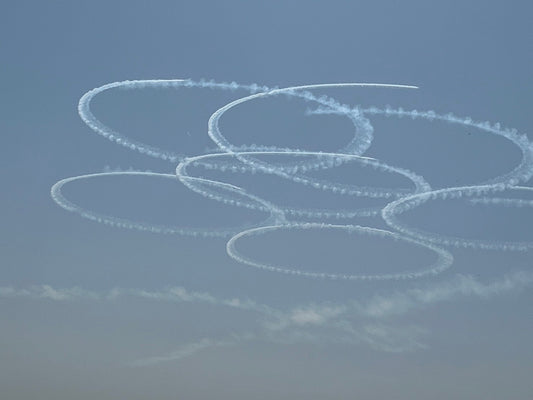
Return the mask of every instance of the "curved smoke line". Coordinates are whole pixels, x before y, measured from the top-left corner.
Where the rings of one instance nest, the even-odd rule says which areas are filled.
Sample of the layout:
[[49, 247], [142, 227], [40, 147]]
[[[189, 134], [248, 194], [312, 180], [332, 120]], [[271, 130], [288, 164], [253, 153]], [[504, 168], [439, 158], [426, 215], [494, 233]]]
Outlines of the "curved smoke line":
[[[265, 226], [257, 228], [253, 228], [241, 232], [232, 237], [227, 243], [226, 247], [228, 255], [240, 263], [260, 269], [298, 276], [314, 278], [337, 280], [358, 281], [393, 280], [398, 280], [418, 278], [429, 275], [437, 275], [450, 267], [453, 262], [453, 256], [447, 251], [436, 246], [385, 230], [355, 225], [339, 225], [319, 223], [288, 223], [283, 225]], [[290, 229], [317, 229], [321, 230], [330, 229], [341, 229], [346, 231], [351, 234], [360, 234], [392, 239], [406, 242], [415, 246], [428, 249], [434, 252], [437, 256], [437, 260], [431, 265], [423, 270], [407, 271], [403, 271], [398, 273], [384, 274], [336, 274], [325, 272], [309, 272], [297, 267], [291, 268], [278, 265], [265, 263], [254, 260], [241, 254], [236, 248], [237, 241], [246, 237], [260, 235], [269, 232]]]
[[[328, 96], [316, 96], [311, 91], [315, 89], [357, 87], [375, 87], [416, 89], [416, 86], [388, 84], [343, 83], [308, 85], [283, 88], [271, 88], [264, 86], [177, 79], [167, 80], [141, 80], [110, 83], [87, 92], [80, 100], [78, 110], [82, 119], [95, 132], [121, 145], [150, 156], [177, 163], [176, 176], [166, 174], [130, 172], [113, 172], [85, 175], [61, 180], [52, 187], [52, 198], [63, 208], [95, 221], [114, 226], [153, 232], [200, 236], [233, 236], [227, 243], [228, 254], [238, 261], [264, 269], [316, 278], [367, 280], [416, 278], [429, 274], [435, 274], [449, 267], [453, 259], [449, 253], [435, 245], [492, 249], [524, 250], [533, 247], [530, 242], [493, 242], [444, 236], [410, 227], [398, 219], [400, 215], [431, 200], [464, 197], [470, 198], [473, 204], [495, 202], [499, 204], [526, 206], [528, 202], [509, 199], [487, 199], [487, 195], [513, 187], [533, 177], [533, 146], [526, 136], [496, 124], [458, 117], [452, 114], [441, 115], [434, 112], [373, 107], [362, 108], [345, 105]], [[522, 160], [513, 170], [481, 184], [459, 187], [448, 187], [434, 190], [424, 178], [406, 169], [390, 166], [382, 161], [362, 156], [372, 143], [374, 130], [368, 117], [378, 115], [442, 121], [476, 128], [488, 133], [501, 136], [518, 146], [522, 153]], [[392, 237], [436, 251], [439, 261], [425, 270], [395, 274], [373, 275], [340, 275], [325, 273], [312, 273], [259, 263], [240, 255], [235, 248], [235, 242], [240, 238], [274, 229], [306, 229], [311, 227], [317, 229], [341, 228], [348, 231]], [[269, 213], [269, 218], [259, 226], [230, 229], [195, 229], [159, 226], [125, 220], [88, 211], [68, 201], [61, 193], [61, 188], [65, 183], [107, 175], [124, 175], [129, 174], [177, 178], [187, 187], [205, 197], [228, 204]], [[209, 119], [207, 133], [219, 149], [214, 153], [192, 156], [170, 152], [132, 140], [104, 125], [91, 112], [90, 105], [95, 96], [105, 91], [118, 88], [135, 89], [147, 87], [177, 88], [182, 87], [249, 91], [251, 95], [237, 99], [216, 110]], [[280, 95], [296, 97], [319, 105], [307, 114], [333, 114], [348, 117], [355, 127], [355, 136], [339, 151], [327, 153], [263, 146], [236, 146], [230, 143], [219, 129], [219, 121], [226, 112], [249, 101]], [[314, 210], [277, 206], [243, 189], [228, 183], [187, 175], [187, 167], [197, 165], [229, 172], [237, 171], [260, 172], [272, 174], [315, 189], [329, 191], [343, 195], [387, 199], [392, 200], [382, 209], [357, 209], [352, 211], [323, 209]], [[305, 175], [307, 171], [332, 168], [353, 161], [363, 166], [390, 173], [400, 174], [415, 183], [414, 190], [376, 188], [341, 184], [313, 178]], [[317, 223], [296, 223], [287, 220], [287, 215], [314, 218], [371, 216], [379, 213], [393, 232], [352, 225], [333, 225]], [[312, 158], [294, 163], [268, 163], [256, 157], [273, 156]]]

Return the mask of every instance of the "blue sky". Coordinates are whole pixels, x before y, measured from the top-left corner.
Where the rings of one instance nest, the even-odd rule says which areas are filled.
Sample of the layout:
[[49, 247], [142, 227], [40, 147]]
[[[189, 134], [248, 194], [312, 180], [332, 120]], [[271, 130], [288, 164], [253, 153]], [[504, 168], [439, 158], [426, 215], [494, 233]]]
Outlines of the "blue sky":
[[[417, 85], [417, 90], [382, 88], [330, 88], [311, 91], [351, 106], [427, 110], [501, 124], [532, 137], [531, 5], [527, 2], [320, 1], [66, 2], [21, 1], [4, 6], [0, 26], [2, 41], [2, 180], [0, 246], [0, 390], [7, 399], [217, 398], [226, 399], [450, 399], [525, 399], [532, 390], [531, 250], [520, 252], [434, 245], [454, 255], [453, 264], [439, 275], [406, 280], [362, 281], [317, 279], [262, 270], [234, 261], [226, 252], [227, 239], [154, 234], [99, 224], [63, 210], [51, 199], [50, 187], [62, 178], [106, 171], [139, 170], [174, 175], [176, 165], [128, 150], [97, 135], [83, 123], [77, 111], [78, 100], [87, 91], [111, 82], [148, 79], [204, 79], [279, 87], [338, 82], [372, 82]], [[419, 119], [366, 115], [374, 128], [374, 141], [364, 155], [415, 172], [437, 189], [478, 184], [512, 170], [520, 161], [520, 149], [508, 140], [471, 126]], [[422, 270], [435, 261], [435, 252], [425, 246], [381, 236], [346, 233], [344, 229], [281, 229], [240, 239], [236, 247], [244, 255], [260, 263], [332, 274], [395, 274], [407, 266]], [[184, 87], [171, 89], [110, 90], [96, 97], [90, 107], [97, 119], [132, 139], [192, 157], [211, 152], [217, 147], [207, 133], [210, 114], [248, 92]], [[249, 210], [209, 200], [166, 178], [121, 174], [65, 184], [63, 195], [85, 209], [145, 223], [210, 229], [260, 224], [267, 216], [264, 210]], [[317, 106], [300, 98], [280, 95], [257, 99], [235, 107], [221, 117], [220, 128], [229, 142], [335, 152], [353, 137], [354, 126], [348, 117], [336, 115], [305, 115]], [[476, 206], [463, 199], [435, 199], [397, 216], [404, 224], [438, 234], [475, 240], [532, 242], [530, 191], [509, 189], [496, 197], [519, 199], [522, 203], [491, 204], [492, 195]], [[319, 191], [259, 171], [234, 174], [193, 165], [189, 172], [236, 185], [278, 206], [339, 209], [387, 205], [384, 199], [360, 199]], [[407, 178], [352, 163], [311, 175], [341, 184], [414, 189]], [[378, 216], [343, 219], [294, 217], [294, 221], [361, 225], [398, 232]], [[301, 161], [300, 156], [263, 156], [266, 162]]]

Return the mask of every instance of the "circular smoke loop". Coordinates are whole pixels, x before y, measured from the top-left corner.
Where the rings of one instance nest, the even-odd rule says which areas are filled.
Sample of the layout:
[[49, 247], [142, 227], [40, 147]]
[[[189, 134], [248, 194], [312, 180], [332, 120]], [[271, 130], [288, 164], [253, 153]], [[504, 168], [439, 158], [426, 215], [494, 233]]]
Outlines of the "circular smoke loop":
[[[394, 89], [416, 89], [416, 86], [389, 84], [355, 83], [322, 84], [280, 88], [270, 88], [265, 86], [175, 79], [171, 80], [136, 80], [110, 83], [87, 92], [80, 98], [78, 109], [81, 119], [96, 133], [115, 143], [145, 155], [176, 164], [176, 175], [138, 171], [111, 171], [66, 178], [53, 185], [51, 193], [53, 199], [58, 205], [87, 219], [117, 227], [169, 234], [228, 238], [227, 254], [240, 263], [256, 268], [311, 278], [359, 281], [412, 279], [440, 273], [452, 265], [454, 257], [444, 247], [459, 247], [498, 250], [527, 250], [533, 248], [533, 242], [500, 242], [451, 237], [424, 231], [408, 225], [400, 219], [401, 214], [434, 200], [466, 198], [473, 204], [493, 204], [526, 207], [533, 207], [533, 201], [491, 197], [494, 193], [508, 190], [529, 191], [533, 189], [519, 185], [533, 177], [533, 146], [526, 136], [513, 130], [501, 127], [499, 123], [479, 122], [449, 114], [442, 115], [432, 111], [405, 110], [401, 108], [361, 108], [343, 104], [328, 96], [315, 96], [312, 90], [343, 87], [382, 87]], [[432, 189], [429, 182], [415, 172], [364, 156], [373, 141], [374, 130], [370, 119], [377, 115], [445, 122], [477, 129], [487, 134], [498, 135], [510, 141], [520, 149], [522, 156], [520, 162], [512, 171], [476, 185]], [[105, 125], [94, 116], [90, 108], [91, 101], [101, 93], [112, 89], [175, 88], [181, 87], [248, 91], [250, 95], [228, 103], [213, 113], [208, 122], [208, 135], [218, 147], [217, 152], [190, 156], [161, 149], [129, 138]], [[76, 205], [64, 197], [60, 189], [68, 183], [115, 175], [134, 175], [154, 178], [177, 179], [187, 188], [209, 199], [238, 207], [264, 212], [268, 215], [260, 224], [224, 229], [194, 228], [156, 225], [99, 214]], [[298, 267], [270, 264], [242, 255], [235, 246], [240, 238], [283, 229], [340, 229], [353, 234], [398, 239], [411, 245], [433, 251], [438, 259], [423, 270], [409, 270], [386, 274], [335, 274], [328, 272], [308, 272]], [[219, 122], [225, 113], [244, 103], [273, 96], [287, 96], [299, 98], [316, 106], [309, 114], [327, 114], [344, 116], [353, 123], [354, 133], [352, 139], [336, 152], [314, 152], [297, 149], [256, 145], [248, 146], [237, 146], [231, 143], [221, 131]], [[261, 198], [247, 190], [228, 183], [190, 175], [186, 168], [200, 166], [225, 172], [259, 172], [276, 176], [310, 188], [355, 197], [388, 199], [385, 207], [363, 208], [351, 210], [311, 209], [281, 206]], [[346, 163], [353, 163], [382, 172], [400, 175], [410, 180], [414, 186], [411, 190], [342, 184], [310, 177], [306, 172], [333, 168]], [[358, 216], [381, 216], [391, 231], [356, 225], [325, 223], [326, 218], [346, 219]], [[270, 163], [263, 160], [270, 156], [278, 158], [286, 157], [293, 161]], [[308, 218], [308, 222], [295, 221], [293, 217]]]

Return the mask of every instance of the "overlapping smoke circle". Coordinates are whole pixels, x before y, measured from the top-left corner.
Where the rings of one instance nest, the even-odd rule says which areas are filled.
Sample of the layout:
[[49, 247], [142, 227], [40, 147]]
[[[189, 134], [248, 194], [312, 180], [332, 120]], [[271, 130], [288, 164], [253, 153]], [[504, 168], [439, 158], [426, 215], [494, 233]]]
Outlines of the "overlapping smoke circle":
[[[95, 132], [111, 141], [142, 154], [177, 164], [176, 175], [141, 171], [121, 171], [97, 173], [67, 178], [59, 181], [51, 189], [51, 196], [57, 204], [88, 219], [113, 226], [150, 232], [208, 237], [228, 237], [227, 254], [240, 263], [261, 269], [313, 278], [360, 280], [408, 279], [437, 274], [452, 266], [453, 258], [450, 252], [441, 247], [461, 247], [487, 249], [524, 250], [533, 248], [533, 242], [495, 242], [444, 236], [410, 227], [399, 219], [401, 214], [432, 200], [468, 197], [472, 204], [478, 203], [533, 207], [533, 201], [490, 196], [496, 192], [511, 189], [521, 191], [533, 191], [531, 187], [517, 186], [533, 177], [533, 146], [526, 135], [502, 127], [497, 123], [479, 122], [449, 114], [443, 115], [430, 111], [404, 110], [400, 108], [365, 108], [346, 106], [327, 96], [315, 96], [310, 90], [321, 88], [348, 87], [383, 87], [415, 90], [415, 86], [389, 84], [355, 83], [324, 84], [282, 88], [271, 88], [264, 86], [175, 79], [177, 80], [143, 80], [114, 82], [89, 91], [80, 99], [78, 109], [80, 117]], [[363, 156], [373, 141], [373, 128], [368, 118], [375, 115], [442, 121], [449, 123], [475, 128], [487, 133], [501, 136], [518, 146], [522, 155], [520, 162], [512, 171], [477, 185], [433, 189], [423, 177], [409, 170], [389, 165], [382, 161]], [[228, 103], [213, 113], [208, 122], [208, 135], [218, 147], [218, 152], [193, 156], [171, 152], [133, 140], [103, 124], [90, 111], [92, 98], [105, 91], [118, 88], [138, 89], [147, 87], [177, 88], [182, 87], [248, 91], [250, 95]], [[268, 217], [259, 225], [220, 229], [207, 229], [156, 225], [99, 214], [76, 205], [62, 196], [61, 187], [70, 182], [114, 175], [133, 175], [178, 180], [189, 189], [212, 200], [267, 213]], [[379, 274], [337, 274], [326, 272], [308, 272], [303, 267], [268, 264], [242, 254], [236, 249], [236, 243], [242, 238], [279, 230], [302, 230], [306, 229], [331, 229], [342, 230], [350, 234], [368, 235], [395, 239], [433, 251], [436, 255], [436, 261], [422, 270], [403, 269], [399, 273]], [[317, 105], [311, 114], [332, 114], [347, 117], [354, 126], [354, 137], [342, 148], [334, 152], [314, 152], [295, 149], [260, 146], [236, 146], [229, 142], [220, 130], [219, 122], [224, 113], [246, 102], [279, 95], [297, 97]], [[190, 165], [230, 172], [260, 172], [277, 176], [315, 189], [357, 197], [381, 198], [390, 200], [385, 207], [363, 208], [351, 210], [311, 209], [279, 206], [235, 185], [190, 175], [187, 170]], [[415, 185], [413, 190], [347, 185], [318, 179], [305, 175], [309, 171], [332, 168], [352, 161], [363, 167], [400, 175], [409, 179]], [[391, 231], [356, 225], [290, 221], [291, 217], [320, 219], [331, 218], [344, 219], [359, 216], [372, 216], [381, 215]], [[257, 158], [265, 156], [296, 158], [303, 157], [302, 161], [272, 164]], [[228, 158], [232, 163], [221, 162]]]

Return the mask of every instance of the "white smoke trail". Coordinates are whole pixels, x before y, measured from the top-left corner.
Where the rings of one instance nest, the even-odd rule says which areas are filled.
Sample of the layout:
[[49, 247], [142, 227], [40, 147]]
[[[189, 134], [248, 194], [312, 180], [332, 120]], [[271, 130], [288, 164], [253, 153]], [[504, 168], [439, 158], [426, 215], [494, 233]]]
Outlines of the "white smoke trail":
[[[265, 226], [251, 229], [240, 232], [231, 238], [227, 243], [226, 247], [228, 255], [237, 261], [246, 265], [265, 270], [304, 277], [337, 280], [360, 281], [387, 280], [399, 280], [419, 278], [423, 276], [432, 275], [436, 275], [449, 268], [453, 262], [453, 257], [450, 252], [422, 241], [415, 240], [395, 233], [383, 230], [355, 225], [338, 225], [319, 223], [288, 223], [283, 225]], [[278, 230], [287, 230], [289, 229], [340, 229], [352, 234], [362, 234], [403, 241], [419, 247], [428, 249], [436, 253], [438, 260], [431, 265], [422, 270], [412, 271], [407, 270], [399, 273], [387, 274], [337, 274], [326, 272], [309, 272], [297, 267], [292, 268], [279, 265], [275, 265], [256, 261], [241, 254], [236, 248], [237, 241], [245, 237], [259, 235]]]
[[[225, 105], [212, 114], [208, 123], [208, 134], [218, 147], [228, 153], [233, 154], [242, 162], [264, 172], [274, 174], [290, 180], [299, 181], [292, 173], [287, 173], [283, 168], [275, 167], [268, 163], [243, 155], [236, 154], [236, 149], [222, 134], [219, 127], [219, 120], [226, 112], [235, 107], [250, 101], [271, 96], [283, 95], [296, 96], [308, 101], [315, 102], [334, 111], [340, 115], [345, 115], [350, 118], [356, 128], [356, 134], [351, 142], [346, 145], [339, 153], [357, 155], [362, 155], [369, 148], [373, 138], [373, 127], [365, 117], [357, 110], [341, 104], [326, 96], [315, 97], [309, 90], [320, 88], [372, 87], [403, 88], [416, 89], [416, 86], [368, 83], [339, 83], [335, 84], [329, 84], [309, 85], [271, 90], [238, 99]], [[291, 152], [299, 152], [300, 150], [294, 148]]]
[[[114, 176], [142, 176], [156, 178], [164, 178], [179, 182], [175, 175], [151, 172], [133, 171], [116, 171], [82, 175], [63, 179], [54, 184], [51, 189], [51, 197], [57, 204], [66, 210], [77, 214], [84, 218], [100, 223], [115, 227], [155, 233], [208, 237], [227, 237], [250, 227], [242, 226], [231, 229], [175, 227], [151, 224], [124, 219], [97, 213], [83, 208], [66, 199], [63, 195], [61, 190], [64, 185], [77, 181], [81, 181], [96, 178]], [[237, 187], [226, 183], [199, 178], [187, 178], [188, 182], [193, 181], [220, 189], [246, 197], [252, 202], [258, 203], [255, 209], [259, 211], [266, 211], [271, 214], [263, 223], [279, 221], [283, 221], [283, 213], [268, 203], [255, 196], [249, 194]], [[237, 206], [242, 206], [241, 202], [227, 198], [224, 203]]]
[[[112, 226], [151, 232], [208, 237], [214, 236], [231, 237], [227, 243], [227, 254], [238, 262], [252, 267], [304, 277], [355, 281], [402, 280], [436, 275], [449, 267], [453, 261], [452, 254], [437, 246], [449, 246], [496, 250], [525, 250], [533, 248], [531, 242], [497, 242], [448, 237], [410, 227], [399, 220], [398, 216], [431, 200], [465, 198], [472, 204], [490, 204], [506, 206], [531, 207], [533, 201], [489, 196], [505, 190], [533, 190], [516, 185], [533, 177], [533, 146], [526, 136], [496, 124], [458, 117], [452, 114], [441, 115], [431, 111], [350, 107], [327, 96], [316, 96], [309, 90], [354, 87], [417, 88], [409, 85], [346, 83], [297, 86], [282, 89], [256, 85], [174, 79], [114, 82], [89, 91], [80, 99], [78, 110], [81, 118], [96, 133], [116, 143], [146, 155], [178, 164], [175, 175], [135, 171], [109, 171], [64, 179], [56, 183], [51, 190], [52, 198], [62, 207], [83, 217]], [[229, 345], [254, 338], [264, 338], [278, 342], [297, 340], [363, 343], [384, 351], [400, 351], [425, 347], [418, 339], [424, 333], [417, 327], [398, 328], [383, 323], [384, 319], [464, 296], [487, 298], [531, 286], [533, 282], [533, 274], [521, 271], [485, 285], [471, 276], [458, 275], [447, 281], [394, 293], [387, 296], [375, 296], [367, 301], [354, 301], [341, 304], [309, 304], [282, 311], [249, 300], [217, 298], [207, 293], [191, 292], [179, 287], [155, 291], [116, 288], [106, 293], [99, 293], [76, 288], [59, 289], [44, 285], [21, 289], [0, 286], [0, 298], [28, 298], [55, 301], [91, 300], [110, 301], [122, 297], [132, 297], [154, 301], [201, 303], [255, 312], [262, 316], [262, 334], [236, 335], [226, 340], [204, 339], [183, 347], [168, 355], [138, 360], [133, 365], [146, 366], [183, 358], [208, 347]], [[513, 170], [483, 183], [460, 187], [450, 187], [433, 190], [421, 176], [402, 168], [390, 166], [381, 161], [362, 156], [372, 143], [374, 131], [369, 118], [377, 115], [434, 120], [470, 127], [505, 138], [518, 146], [522, 153], [521, 161]], [[252, 94], [229, 103], [214, 112], [209, 119], [207, 133], [218, 147], [209, 154], [190, 156], [168, 151], [133, 140], [101, 123], [91, 112], [90, 105], [95, 96], [110, 89], [136, 89], [145, 88], [203, 88], [219, 90], [245, 90]], [[61, 192], [62, 185], [99, 176], [139, 175], [177, 180], [191, 190], [209, 199], [267, 213], [269, 217], [258, 226], [217, 229], [159, 226], [102, 215], [84, 209], [66, 199]], [[437, 256], [437, 261], [422, 270], [403, 269], [400, 273], [376, 275], [363, 274], [357, 275], [307, 272], [303, 266], [289, 267], [259, 262], [238, 252], [235, 246], [239, 239], [282, 229], [341, 229], [352, 234], [374, 235], [380, 238], [400, 240], [414, 246], [432, 250]], [[325, 153], [258, 145], [236, 146], [230, 143], [219, 129], [219, 121], [226, 112], [249, 101], [279, 95], [296, 97], [319, 106], [306, 114], [332, 114], [347, 117], [356, 129], [353, 138], [337, 152]], [[276, 175], [302, 185], [343, 195], [388, 199], [392, 201], [381, 210], [373, 209], [339, 210], [331, 209], [317, 210], [277, 206], [237, 186], [187, 174], [187, 166], [199, 166], [224, 172], [260, 172]], [[309, 171], [333, 168], [351, 161], [384, 172], [402, 175], [415, 184], [413, 189], [399, 189], [353, 186], [316, 179], [305, 175]], [[296, 223], [287, 220], [287, 215], [314, 218], [369, 216], [379, 213], [394, 232], [355, 225], [336, 225], [320, 223]], [[256, 158], [272, 155], [290, 158], [308, 157], [302, 161], [273, 164]]]
[[481, 122], [475, 121], [468, 117], [458, 117], [451, 113], [442, 115], [432, 111], [402, 110], [402, 108], [394, 109], [390, 108], [382, 109], [373, 107], [359, 110], [364, 114], [376, 115], [381, 114], [387, 116], [409, 117], [413, 119], [439, 120], [449, 123], [472, 127], [488, 133], [503, 137], [516, 145], [522, 151], [522, 157], [519, 165], [510, 172], [499, 176], [481, 184], [482, 185], [493, 185], [498, 190], [500, 184], [509, 187], [515, 186], [522, 182], [527, 182], [533, 175], [533, 145], [525, 134], [520, 134], [514, 129], [503, 128], [500, 123]]
[[[181, 161], [186, 155], [166, 151], [150, 145], [133, 140], [105, 125], [95, 117], [90, 108], [90, 104], [96, 96], [106, 91], [114, 89], [168, 88], [190, 87], [226, 90], [244, 90], [251, 93], [268, 92], [277, 89], [255, 84], [247, 85], [237, 84], [236, 82], [224, 83], [202, 80], [197, 82], [187, 79], [176, 79], [162, 80], [132, 80], [110, 83], [91, 90], [84, 94], [81, 98], [78, 105], [78, 112], [81, 118], [93, 131], [107, 139], [132, 150], [148, 156], [175, 163]], [[363, 86], [372, 86], [415, 89], [416, 86], [384, 84], [322, 84], [318, 85], [311, 85], [282, 89], [283, 93], [290, 96], [297, 96], [333, 108], [346, 109], [341, 107], [334, 101], [324, 96], [319, 101], [310, 93], [301, 94], [300, 91], [304, 89], [336, 87]], [[366, 138], [367, 143], [371, 142], [371, 138]]]
[[[201, 165], [206, 160], [217, 158], [252, 155], [259, 156], [309, 156], [318, 157], [315, 166], [327, 164], [327, 168], [331, 168], [341, 159], [357, 163], [364, 167], [370, 167], [378, 170], [403, 176], [412, 181], [416, 188], [410, 192], [417, 193], [427, 191], [431, 189], [428, 183], [421, 177], [408, 170], [391, 166], [371, 158], [352, 155], [342, 155], [338, 153], [329, 153], [301, 151], [297, 152], [261, 151], [250, 151], [246, 152], [236, 152], [231, 154], [223, 153], [210, 154], [187, 158], [176, 167], [176, 174], [181, 181], [192, 190], [202, 195], [218, 201], [227, 202], [227, 196], [218, 195], [213, 192], [197, 185], [187, 173], [187, 167]], [[320, 190], [330, 191], [344, 195], [374, 198], [384, 198], [397, 197], [401, 195], [405, 196], [405, 190], [373, 188], [337, 184], [311, 179], [304, 176], [293, 174], [293, 181]], [[310, 210], [294, 207], [273, 206], [270, 202], [268, 209], [262, 208], [257, 208], [258, 201], [251, 203], [240, 203], [245, 207], [260, 211], [270, 211], [274, 208], [280, 210], [285, 214], [292, 215], [303, 215], [316, 218], [324, 217], [349, 218], [356, 216], [371, 216], [379, 214], [382, 208], [372, 209], [361, 209], [352, 211], [332, 210]], [[217, 168], [216, 164], [206, 164], [212, 168]], [[247, 168], [252, 172], [256, 171], [253, 166]]]
[[448, 199], [478, 196], [513, 188], [520, 182], [526, 182], [533, 177], [533, 146], [526, 135], [519, 134], [514, 130], [504, 128], [498, 123], [492, 125], [487, 122], [480, 122], [474, 121], [470, 118], [461, 118], [452, 114], [440, 115], [432, 111], [425, 111], [421, 112], [416, 110], [408, 111], [401, 109], [387, 108], [383, 110], [373, 107], [361, 110], [362, 114], [382, 114], [386, 116], [409, 117], [417, 119], [439, 120], [450, 123], [473, 127], [489, 133], [504, 137], [519, 147], [522, 153], [522, 158], [518, 166], [508, 173], [494, 178], [487, 182], [482, 184], [459, 187], [450, 187], [406, 196], [391, 202], [382, 210], [382, 217], [391, 228], [403, 234], [439, 245], [468, 248], [492, 250], [527, 250], [533, 248], [533, 242], [499, 242], [479, 240], [471, 240], [458, 237], [451, 237], [412, 228], [401, 222], [397, 217], [398, 215], [415, 208], [431, 200], [440, 199]]
[[[377, 209], [364, 209], [352, 211], [338, 210], [312, 210], [297, 208], [277, 207], [232, 185], [231, 190], [247, 197], [245, 201], [236, 200], [230, 196], [205, 187], [206, 180], [185, 175], [186, 165], [217, 157], [232, 156], [245, 165], [241, 168], [273, 174], [318, 189], [349, 195], [373, 197], [400, 197], [388, 204], [381, 212], [382, 217], [391, 228], [403, 234], [419, 240], [441, 245], [491, 249], [521, 250], [531, 248], [531, 243], [497, 243], [443, 236], [410, 228], [398, 220], [397, 216], [432, 199], [477, 196], [511, 187], [533, 176], [533, 147], [527, 137], [512, 130], [503, 128], [498, 124], [474, 121], [470, 118], [461, 118], [452, 114], [440, 115], [432, 111], [422, 111], [372, 107], [363, 109], [350, 107], [326, 96], [317, 97], [309, 91], [321, 88], [378, 87], [415, 89], [415, 86], [387, 84], [344, 83], [308, 85], [279, 89], [255, 85], [241, 85], [234, 82], [222, 83], [174, 79], [170, 80], [147, 80], [116, 82], [89, 91], [79, 100], [79, 115], [94, 131], [122, 145], [152, 156], [175, 162], [183, 160], [177, 168], [177, 175], [188, 188], [211, 199], [271, 213], [270, 220], [278, 224], [285, 222], [285, 214], [315, 218], [334, 217], [339, 218], [376, 215]], [[380, 161], [360, 158], [356, 161], [383, 171], [402, 174], [412, 180], [416, 186], [415, 193], [407, 194], [403, 191], [356, 187], [317, 180], [298, 174], [309, 170], [333, 167], [363, 154], [371, 144], [373, 129], [366, 115], [378, 115], [408, 117], [415, 119], [440, 120], [450, 123], [473, 127], [508, 139], [522, 150], [522, 159], [519, 165], [510, 173], [499, 176], [484, 184], [453, 188], [446, 188], [432, 191], [428, 183], [421, 177], [407, 170], [388, 166]], [[223, 153], [208, 154], [189, 158], [134, 142], [103, 125], [90, 111], [90, 102], [97, 95], [107, 90], [118, 88], [132, 89], [145, 87], [189, 87], [229, 90], [242, 89], [254, 94], [230, 102], [213, 113], [208, 124], [208, 134]], [[244, 151], [228, 142], [219, 130], [219, 121], [224, 113], [237, 106], [256, 99], [279, 95], [293, 96], [318, 104], [318, 108], [308, 114], [335, 114], [347, 116], [355, 126], [356, 133], [352, 141], [337, 153], [328, 153], [324, 156], [312, 152], [318, 160], [287, 166], [270, 164], [256, 159], [252, 155], [283, 154], [294, 157], [312, 153], [295, 149], [279, 149], [262, 146], [250, 146]], [[197, 236], [225, 236], [231, 233], [226, 230], [200, 230], [152, 226], [86, 212], [68, 203], [57, 195], [54, 199], [66, 208], [88, 218], [115, 226], [165, 233], [191, 234]], [[221, 188], [222, 182], [209, 181], [209, 185]], [[209, 167], [225, 169], [227, 167], [210, 163]]]
[[[479, 198], [472, 198], [468, 200], [471, 204], [478, 204], [493, 205], [515, 207], [533, 207], [533, 200], [529, 200], [512, 198], [490, 197], [483, 197]], [[512, 191], [516, 190], [518, 191], [533, 192], [533, 187], [521, 186], [515, 186], [507, 189]]]
[[477, 196], [496, 191], [501, 191], [509, 188], [502, 184], [494, 184], [490, 185], [481, 185], [458, 187], [441, 189], [419, 194], [410, 195], [400, 199], [393, 201], [383, 208], [382, 212], [382, 216], [386, 223], [393, 229], [410, 237], [440, 245], [475, 249], [525, 251], [533, 248], [533, 242], [499, 242], [448, 236], [438, 234], [424, 231], [410, 227], [398, 220], [398, 215], [415, 208], [431, 200], [438, 199], [447, 199], [473, 196]]

